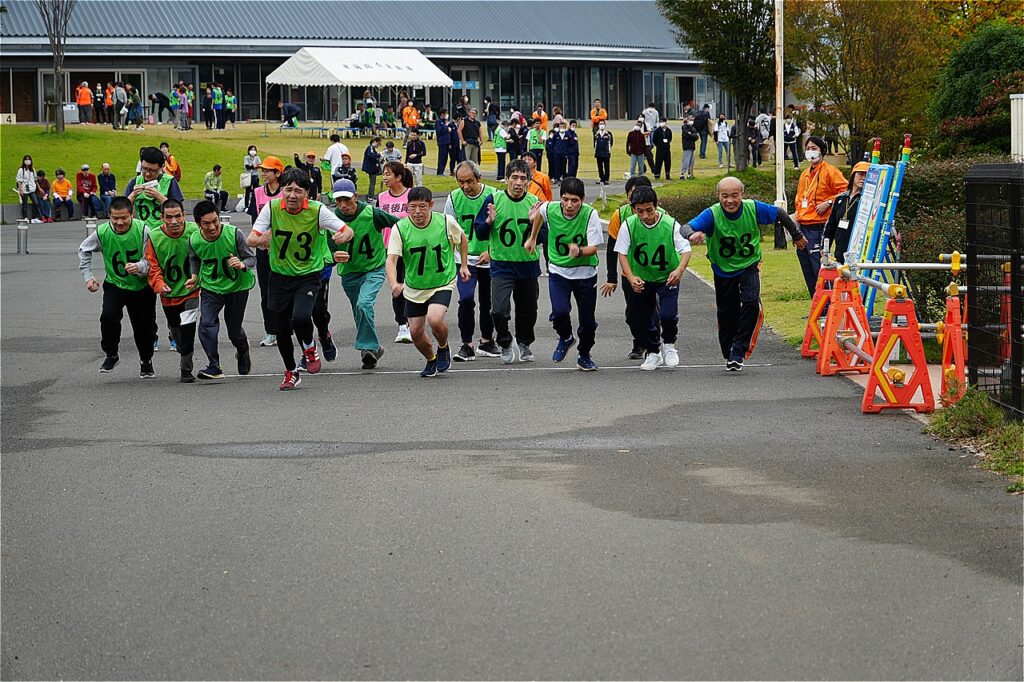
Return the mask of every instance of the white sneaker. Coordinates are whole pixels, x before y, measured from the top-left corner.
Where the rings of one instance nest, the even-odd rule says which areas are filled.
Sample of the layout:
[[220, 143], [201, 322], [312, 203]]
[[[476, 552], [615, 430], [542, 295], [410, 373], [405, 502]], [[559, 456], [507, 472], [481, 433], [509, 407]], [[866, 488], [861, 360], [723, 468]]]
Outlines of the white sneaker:
[[38, 224], [42, 222], [41, 220], [37, 218], [34, 218], [30, 220], [30, 223], [34, 224]]
[[664, 365], [671, 368], [677, 367], [679, 363], [679, 356], [674, 344], [664, 344]]
[[646, 357], [640, 368], [641, 370], [650, 371], [654, 370], [663, 365], [664, 365], [664, 360], [660, 352], [649, 352]]
[[413, 342], [409, 329], [408, 325], [400, 325], [398, 332], [395, 339], [395, 343], [402, 343], [409, 344]]

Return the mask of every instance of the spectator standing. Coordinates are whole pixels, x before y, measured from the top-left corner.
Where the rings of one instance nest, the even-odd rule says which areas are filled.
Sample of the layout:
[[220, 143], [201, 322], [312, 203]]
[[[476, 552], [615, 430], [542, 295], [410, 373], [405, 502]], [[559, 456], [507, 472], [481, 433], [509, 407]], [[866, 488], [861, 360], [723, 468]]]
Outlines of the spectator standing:
[[[758, 129], [758, 133], [762, 141], [762, 145], [766, 145], [771, 137], [774, 130], [771, 125], [772, 117], [768, 115], [767, 111], [765, 107], [761, 107], [755, 121], [755, 125]], [[765, 148], [763, 146], [759, 151], [759, 156], [764, 163], [768, 155]]]
[[149, 95], [150, 107], [150, 115], [154, 123], [158, 125], [162, 123], [163, 112], [167, 110], [170, 122], [174, 123], [174, 113], [171, 107], [171, 102], [167, 95], [161, 92], [157, 92]]
[[114, 109], [114, 95], [115, 89], [113, 83], [109, 82], [108, 81], [104, 89], [104, 105], [106, 113], [106, 123], [113, 124], [116, 119], [116, 113]]
[[695, 114], [689, 114], [684, 121], [681, 130], [683, 157], [679, 179], [693, 179], [693, 173], [695, 164], [696, 148], [696, 143], [699, 138], [699, 134], [694, 125], [695, 118]]
[[169, 104], [171, 111], [172, 122], [174, 129], [179, 129], [179, 112], [180, 104], [177, 86], [173, 86], [170, 90], [168, 97]]
[[52, 204], [50, 200], [50, 184], [46, 176], [45, 171], [40, 169], [36, 173], [36, 195], [40, 221], [46, 223], [52, 222]]
[[178, 100], [179, 104], [178, 117], [178, 128], [183, 131], [191, 130], [192, 112], [192, 105], [187, 88], [181, 87], [178, 92]]
[[143, 107], [140, 93], [132, 84], [126, 83], [125, 88], [128, 98], [128, 122], [134, 125], [137, 131], [144, 130], [143, 119]]
[[839, 170], [824, 161], [823, 154], [826, 145], [823, 138], [811, 135], [805, 144], [805, 154], [809, 165], [800, 176], [795, 203], [795, 218], [808, 241], [806, 249], [796, 251], [809, 294], [813, 296], [820, 267], [820, 249], [824, 228], [829, 218], [835, 198], [847, 189], [847, 180]]
[[726, 162], [731, 165], [730, 146], [730, 130], [724, 114], [720, 114], [714, 128], [718, 154], [718, 164], [719, 168], [724, 168], [723, 161], [723, 151], [724, 151]]
[[[545, 110], [545, 106], [543, 102], [538, 102], [533, 113], [533, 118], [540, 120], [542, 129], [546, 132], [548, 128], [548, 123], [549, 119]], [[538, 158], [538, 164], [540, 161], [539, 156]]]
[[594, 152], [599, 178], [599, 182], [604, 185], [608, 184], [610, 177], [610, 164], [611, 152], [613, 145], [613, 135], [607, 128], [606, 122], [602, 120], [598, 122], [594, 136]]
[[655, 151], [655, 160], [653, 169], [654, 179], [659, 179], [661, 174], [663, 168], [666, 179], [670, 179], [672, 166], [671, 161], [671, 154], [672, 132], [668, 126], [667, 119], [662, 117], [659, 122], [652, 135], [653, 144]]
[[221, 130], [225, 128], [224, 93], [221, 83], [214, 83], [212, 89], [212, 93], [214, 116], [216, 129]]
[[694, 116], [694, 126], [700, 138], [700, 159], [706, 159], [706, 152], [708, 132], [711, 117], [709, 104], [705, 103], [701, 109]]
[[499, 128], [500, 110], [498, 104], [492, 101], [490, 97], [484, 98], [484, 110], [486, 118], [488, 137], [488, 141], [493, 141]]
[[88, 125], [92, 123], [92, 111], [93, 95], [91, 90], [87, 81], [83, 81], [75, 90], [77, 108], [78, 112], [79, 124]]
[[164, 168], [165, 172], [169, 173], [176, 181], [180, 182], [182, 175], [182, 168], [174, 155], [170, 153], [169, 144], [166, 142], [161, 142], [159, 149], [163, 154], [165, 159]]
[[65, 171], [60, 167], [55, 171], [56, 177], [51, 186], [53, 195], [54, 217], [56, 221], [65, 220], [65, 221], [72, 220], [74, 216], [74, 204], [72, 198], [73, 188], [70, 182], [66, 178]]
[[508, 131], [508, 121], [500, 121], [500, 123], [493, 137], [493, 146], [496, 156], [497, 166], [496, 175], [496, 179], [500, 181], [504, 180], [508, 151], [508, 143], [510, 135]]
[[233, 93], [231, 89], [227, 89], [224, 97], [225, 103], [226, 120], [232, 125], [232, 129], [236, 129], [237, 102], [237, 98]]
[[648, 151], [647, 144], [647, 138], [642, 129], [642, 123], [638, 120], [634, 125], [631, 131], [627, 134], [626, 147], [626, 151], [630, 158], [630, 164], [629, 175], [633, 177], [645, 174], [645, 157]]
[[480, 159], [481, 123], [476, 119], [478, 111], [474, 108], [470, 108], [467, 117], [463, 119], [459, 127], [458, 131], [460, 142], [463, 146], [463, 152], [465, 159], [475, 162], [479, 165]]
[[449, 120], [449, 133], [451, 140], [451, 144], [449, 148], [449, 174], [454, 177], [456, 165], [463, 160], [463, 152], [459, 135], [459, 127], [461, 123], [461, 118], [457, 116]]
[[213, 91], [211, 87], [207, 87], [203, 96], [201, 108], [205, 125], [207, 130], [213, 130], [214, 124]]
[[510, 120], [507, 127], [508, 137], [507, 147], [508, 153], [508, 160], [509, 162], [521, 156], [522, 151], [522, 147], [524, 143], [521, 121], [517, 120]]
[[336, 171], [338, 179], [344, 179], [350, 181], [354, 187], [358, 185], [358, 174], [357, 170], [352, 164], [352, 160], [350, 155], [347, 153], [343, 155], [342, 165]]
[[82, 218], [89, 217], [96, 217], [103, 207], [98, 195], [99, 187], [96, 175], [90, 172], [90, 165], [82, 164], [80, 171], [76, 175], [76, 199], [79, 204]]
[[106, 110], [104, 98], [104, 92], [101, 83], [97, 82], [96, 85], [93, 97], [93, 110], [94, 122], [101, 124], [106, 122]]
[[103, 206], [104, 213], [109, 217], [110, 211], [110, 204], [113, 198], [117, 195], [115, 175], [111, 171], [110, 163], [102, 163], [101, 172], [98, 178], [99, 188], [99, 192]]
[[[37, 200], [37, 175], [33, 165], [33, 158], [29, 155], [25, 155], [16, 175], [16, 189], [20, 199], [22, 219], [30, 219], [34, 223], [41, 222], [39, 206]], [[29, 203], [33, 206], [34, 214], [30, 212], [28, 208]]]
[[557, 129], [560, 127], [564, 120], [563, 114], [561, 108], [555, 105], [552, 110], [552, 116], [550, 121], [553, 129]]
[[748, 118], [746, 128], [746, 134], [749, 158], [752, 166], [756, 168], [761, 164], [760, 148], [762, 141], [759, 128], [754, 118]]
[[578, 122], [572, 119], [569, 123], [569, 130], [565, 134], [566, 163], [563, 177], [577, 177], [579, 162], [579, 140], [577, 131], [578, 127]]
[[547, 158], [547, 174], [553, 181], [557, 182], [558, 178], [558, 173], [556, 165], [557, 160], [556, 156], [556, 145], [560, 144], [560, 128], [556, 125], [548, 135], [545, 145], [545, 149]]
[[653, 147], [653, 132], [658, 126], [660, 115], [656, 107], [654, 102], [650, 102], [647, 106], [641, 113], [644, 120], [645, 131], [648, 136], [648, 146]]
[[784, 133], [784, 153], [790, 153], [796, 169], [800, 167], [799, 156], [799, 142], [801, 134], [801, 129], [795, 120], [791, 111], [789, 111], [784, 120], [783, 135]]
[[260, 184], [260, 172], [261, 160], [258, 155], [258, 151], [256, 145], [250, 145], [243, 160], [244, 173], [242, 175], [248, 174], [248, 185], [246, 186], [244, 180], [242, 184], [245, 190], [243, 202], [244, 206], [249, 207], [254, 192]]
[[339, 179], [336, 173], [337, 169], [342, 165], [342, 156], [349, 153], [349, 149], [342, 143], [339, 135], [335, 133], [330, 136], [331, 145], [327, 149], [323, 158], [329, 162], [332, 181]]
[[204, 197], [216, 205], [221, 212], [226, 212], [229, 195], [227, 191], [223, 190], [222, 168], [220, 164], [215, 164], [210, 172], [207, 173], [204, 178]]
[[406, 145], [406, 156], [405, 163], [411, 172], [413, 180], [413, 187], [423, 187], [423, 164], [427, 151], [426, 145], [419, 137], [418, 130], [413, 129], [409, 134], [409, 138]]
[[[870, 167], [870, 163], [862, 161], [853, 166], [847, 191], [839, 195], [834, 199], [831, 213], [824, 229], [823, 236], [834, 248], [835, 260], [841, 264], [845, 262], [845, 254], [849, 245], [851, 227], [854, 223], [859, 207], [861, 192], [867, 172]], [[826, 251], [823, 244], [823, 252]]]
[[124, 130], [128, 112], [128, 95], [123, 83], [124, 82], [118, 81], [114, 89], [113, 96], [115, 114], [112, 123], [114, 129]]
[[441, 108], [438, 113], [437, 119], [435, 123], [435, 140], [438, 148], [437, 155], [437, 166], [436, 173], [439, 177], [444, 175], [448, 159], [449, 151], [452, 140], [449, 128], [448, 115], [447, 109]]
[[311, 182], [311, 186], [307, 191], [308, 198], [315, 201], [319, 201], [323, 186], [323, 182], [322, 173], [319, 165], [316, 161], [316, 155], [314, 151], [308, 150], [303, 160], [299, 158], [298, 154], [294, 154], [293, 158], [295, 167], [299, 168], [305, 171], [309, 177]]
[[464, 95], [459, 98], [459, 102], [455, 108], [454, 115], [460, 118], [465, 118], [468, 114], [470, 106], [468, 97]]
[[373, 203], [376, 198], [376, 184], [377, 178], [381, 173], [383, 162], [383, 157], [379, 150], [381, 143], [381, 137], [374, 136], [364, 151], [363, 161], [361, 167], [362, 171], [368, 175], [368, 187], [366, 193], [366, 202]]
[[600, 124], [607, 121], [608, 115], [607, 110], [603, 107], [600, 99], [594, 99], [594, 105], [590, 112], [590, 118], [592, 125], [592, 131], [596, 133]]

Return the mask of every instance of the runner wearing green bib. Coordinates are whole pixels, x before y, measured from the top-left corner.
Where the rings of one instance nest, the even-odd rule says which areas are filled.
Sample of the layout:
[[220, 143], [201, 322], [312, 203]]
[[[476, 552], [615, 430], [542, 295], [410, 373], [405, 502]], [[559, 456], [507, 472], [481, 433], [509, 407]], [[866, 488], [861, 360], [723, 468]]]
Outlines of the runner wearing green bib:
[[532, 362], [535, 358], [530, 346], [535, 339], [534, 330], [536, 324], [540, 269], [536, 244], [531, 238], [533, 219], [537, 212], [538, 198], [527, 192], [532, 171], [525, 161], [518, 159], [509, 163], [506, 190], [487, 197], [474, 221], [474, 232], [479, 238], [488, 240], [489, 248], [491, 283], [491, 312], [502, 363], [510, 364], [516, 360], [512, 334], [509, 328], [513, 298], [515, 302], [515, 337], [521, 362]]
[[200, 342], [208, 358], [208, 366], [197, 374], [201, 380], [223, 379], [218, 347], [221, 311], [223, 311], [229, 340], [236, 349], [237, 370], [240, 375], [247, 375], [251, 369], [251, 356], [248, 338], [242, 325], [249, 292], [255, 285], [254, 271], [256, 264], [255, 255], [241, 231], [233, 225], [222, 224], [215, 204], [208, 200], [197, 203], [193, 214], [200, 229], [189, 238], [189, 258], [191, 275], [186, 285], [192, 290], [201, 290], [199, 334]]
[[655, 191], [649, 187], [635, 187], [630, 200], [633, 213], [619, 231], [615, 249], [625, 278], [633, 291], [629, 312], [629, 325], [634, 338], [638, 339], [646, 355], [640, 369], [653, 370], [663, 365], [675, 368], [679, 363], [679, 356], [675, 346], [678, 333], [678, 303], [679, 283], [690, 258], [690, 244], [682, 237], [678, 221], [659, 210]]
[[[493, 322], [491, 316], [491, 282], [489, 260], [489, 240], [481, 238], [474, 229], [473, 224], [487, 197], [496, 192], [493, 188], [482, 183], [482, 174], [478, 165], [472, 161], [463, 161], [456, 166], [455, 175], [460, 187], [449, 194], [443, 213], [454, 218], [466, 233], [469, 241], [469, 261], [470, 279], [464, 282], [460, 280], [457, 284], [459, 293], [458, 322], [462, 346], [453, 358], [456, 362], [474, 361], [478, 353], [484, 357], [498, 357], [500, 351], [493, 340]], [[473, 348], [477, 296], [479, 296], [479, 322], [481, 334], [478, 351]]]
[[533, 127], [530, 128], [527, 134], [527, 151], [532, 152], [536, 158], [538, 168], [542, 166], [542, 161], [548, 135], [544, 129], [541, 119], [535, 118], [533, 121]]
[[[124, 194], [133, 202], [135, 216], [153, 230], [161, 226], [160, 208], [167, 199], [184, 200], [180, 187], [174, 177], [164, 171], [166, 159], [162, 151], [156, 147], [146, 147], [140, 150], [141, 174], [129, 182]], [[154, 186], [143, 186], [153, 182]]]
[[119, 361], [118, 349], [121, 335], [121, 322], [126, 309], [132, 326], [134, 339], [140, 357], [140, 378], [153, 377], [153, 332], [155, 325], [155, 294], [147, 284], [145, 273], [149, 270], [144, 256], [145, 226], [143, 222], [132, 218], [132, 205], [127, 197], [113, 197], [109, 210], [110, 221], [100, 226], [82, 242], [79, 248], [80, 271], [90, 292], [97, 292], [101, 286], [92, 272], [92, 259], [95, 252], [102, 252], [105, 272], [102, 307], [100, 318], [101, 347], [106, 355], [99, 372], [112, 371]]
[[[449, 370], [452, 356], [448, 343], [448, 327], [444, 319], [451, 300], [457, 274], [464, 282], [470, 278], [468, 262], [468, 240], [465, 233], [453, 217], [432, 211], [434, 204], [431, 191], [423, 186], [410, 189], [408, 203], [409, 216], [396, 223], [389, 240], [386, 267], [393, 297], [404, 296], [406, 313], [414, 345], [428, 361], [420, 376], [430, 377]], [[400, 257], [406, 263], [405, 284], [398, 279], [398, 261]], [[437, 351], [425, 331], [428, 323], [438, 344]], [[461, 265], [455, 265], [455, 248], [459, 249]]]
[[333, 242], [343, 244], [352, 239], [353, 231], [324, 205], [308, 199], [311, 182], [309, 175], [303, 169], [291, 168], [281, 175], [281, 198], [272, 200], [262, 208], [247, 239], [248, 246], [269, 249], [270, 276], [268, 305], [275, 317], [278, 347], [285, 365], [285, 376], [279, 387], [282, 391], [294, 389], [299, 383], [291, 335], [293, 329], [301, 345], [306, 369], [311, 374], [319, 373], [321, 363], [314, 338], [313, 311], [321, 285], [321, 275], [326, 265], [334, 262], [324, 231], [333, 233]]
[[579, 321], [577, 332], [579, 338], [577, 368], [584, 371], [593, 371], [598, 369], [591, 356], [597, 325], [596, 316], [598, 252], [603, 240], [603, 228], [597, 211], [584, 203], [585, 189], [582, 181], [574, 177], [564, 177], [560, 186], [560, 203], [546, 202], [535, 217], [531, 239], [535, 241], [543, 226], [548, 227], [549, 293], [551, 304], [550, 319], [559, 339], [552, 356], [554, 363], [562, 362], [577, 339], [573, 335], [571, 315], [573, 297], [576, 301]]
[[506, 160], [508, 156], [508, 142], [510, 137], [508, 129], [510, 125], [508, 121], [502, 120], [493, 136], [493, 145], [497, 161], [497, 167], [496, 178], [499, 182], [505, 179], [506, 164]]
[[717, 308], [719, 340], [727, 371], [740, 371], [754, 349], [763, 319], [760, 301], [760, 263], [762, 255], [759, 226], [779, 223], [788, 231], [798, 249], [806, 249], [806, 240], [798, 226], [785, 211], [764, 203], [743, 198], [744, 187], [741, 181], [733, 177], [725, 177], [718, 184], [719, 203], [703, 211], [684, 226], [684, 231], [695, 245], [707, 241], [707, 254], [713, 269]]
[[190, 290], [187, 286], [189, 274], [189, 238], [199, 230], [195, 223], [187, 222], [181, 202], [169, 199], [161, 207], [162, 226], [154, 229], [146, 228], [145, 253], [148, 269], [149, 286], [159, 295], [173, 345], [181, 357], [179, 363], [182, 383], [193, 383], [193, 355], [199, 307], [199, 292]]
[[355, 183], [346, 178], [334, 181], [333, 190], [336, 216], [348, 224], [354, 235], [352, 240], [340, 247], [335, 247], [334, 258], [344, 291], [351, 304], [356, 330], [354, 347], [360, 352], [363, 369], [374, 369], [384, 351], [375, 329], [375, 304], [378, 294], [386, 279], [385, 265], [387, 254], [382, 232], [398, 222], [399, 218], [368, 204], [358, 201]]

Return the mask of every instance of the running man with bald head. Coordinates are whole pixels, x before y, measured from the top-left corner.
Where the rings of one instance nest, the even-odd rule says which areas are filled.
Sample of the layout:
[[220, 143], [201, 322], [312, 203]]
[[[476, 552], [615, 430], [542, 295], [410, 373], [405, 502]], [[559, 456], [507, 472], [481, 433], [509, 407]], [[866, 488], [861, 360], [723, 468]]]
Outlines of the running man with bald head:
[[727, 371], [740, 371], [754, 349], [763, 318], [760, 300], [760, 264], [762, 257], [759, 225], [781, 224], [791, 236], [797, 249], [805, 249], [807, 241], [800, 229], [784, 210], [759, 201], [744, 199], [744, 185], [738, 178], [727, 176], [717, 184], [718, 203], [706, 209], [683, 226], [683, 233], [692, 244], [707, 243], [707, 256], [711, 263], [714, 276], [720, 344]]

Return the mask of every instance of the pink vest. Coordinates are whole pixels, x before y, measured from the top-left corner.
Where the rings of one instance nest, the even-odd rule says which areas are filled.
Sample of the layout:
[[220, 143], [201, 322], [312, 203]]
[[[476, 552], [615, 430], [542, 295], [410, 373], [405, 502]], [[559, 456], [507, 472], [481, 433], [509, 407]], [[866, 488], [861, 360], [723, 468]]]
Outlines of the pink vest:
[[[403, 218], [408, 216], [408, 203], [409, 189], [407, 188], [402, 194], [397, 197], [391, 194], [390, 190], [385, 190], [378, 195], [378, 208], [398, 218]], [[389, 243], [391, 228], [387, 226], [382, 234], [385, 244]]]

